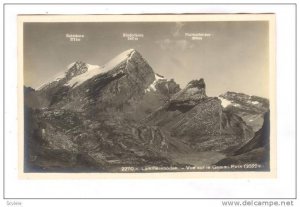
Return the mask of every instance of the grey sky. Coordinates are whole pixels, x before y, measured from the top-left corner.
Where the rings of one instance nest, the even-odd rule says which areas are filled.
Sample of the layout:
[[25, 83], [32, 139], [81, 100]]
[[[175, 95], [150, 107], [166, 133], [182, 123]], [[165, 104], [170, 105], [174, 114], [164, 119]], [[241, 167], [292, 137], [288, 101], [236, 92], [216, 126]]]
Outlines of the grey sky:
[[[268, 22], [190, 22], [172, 23], [168, 22], [154, 23], [49, 23], [24, 23], [24, 85], [35, 88], [49, 80], [57, 74], [66, 69], [67, 65], [77, 60], [81, 60], [89, 64], [102, 65], [121, 52], [130, 48], [138, 50], [149, 63], [156, 72], [168, 78], [172, 78], [183, 87], [191, 80], [195, 79], [204, 78], [207, 86], [207, 95], [212, 96], [217, 96], [227, 91], [243, 92], [247, 94], [268, 97], [268, 69], [269, 65], [268, 42]], [[207, 33], [213, 35], [200, 40], [192, 40], [184, 33]], [[123, 37], [123, 33], [141, 33], [145, 36], [136, 41], [130, 41]], [[71, 42], [64, 36], [67, 34], [82, 34], [86, 36], [79, 42]]]

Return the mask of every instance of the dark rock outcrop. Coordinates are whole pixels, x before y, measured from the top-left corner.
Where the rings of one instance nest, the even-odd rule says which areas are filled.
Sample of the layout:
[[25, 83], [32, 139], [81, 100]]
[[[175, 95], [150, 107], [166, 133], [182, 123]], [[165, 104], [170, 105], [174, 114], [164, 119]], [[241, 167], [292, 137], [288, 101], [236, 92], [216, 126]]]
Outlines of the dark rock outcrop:
[[74, 77], [82, 74], [86, 72], [87, 72], [88, 69], [87, 64], [81, 61], [76, 61], [68, 70], [65, 74], [65, 79], [68, 80], [72, 79]]

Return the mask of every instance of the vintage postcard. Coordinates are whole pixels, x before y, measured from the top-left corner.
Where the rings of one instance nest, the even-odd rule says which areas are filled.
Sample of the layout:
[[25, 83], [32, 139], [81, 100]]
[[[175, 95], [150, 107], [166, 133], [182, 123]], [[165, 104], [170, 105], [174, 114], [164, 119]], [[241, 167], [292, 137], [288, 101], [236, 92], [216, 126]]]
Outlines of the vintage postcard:
[[20, 120], [19, 133], [19, 170], [21, 177], [30, 178], [41, 176], [83, 176], [87, 177], [120, 176], [135, 177], [152, 175], [170, 177], [222, 177], [226, 176], [243, 177], [274, 177], [276, 168], [275, 59], [275, 45], [274, 36], [275, 14], [234, 14], [194, 15], [22, 15], [18, 17], [19, 111]]

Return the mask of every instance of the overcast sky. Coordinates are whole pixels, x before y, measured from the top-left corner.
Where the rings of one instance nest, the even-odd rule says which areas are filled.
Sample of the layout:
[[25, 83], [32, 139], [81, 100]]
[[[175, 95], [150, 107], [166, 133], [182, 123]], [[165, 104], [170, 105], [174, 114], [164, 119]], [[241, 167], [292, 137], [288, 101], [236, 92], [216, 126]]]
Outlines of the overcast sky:
[[[77, 60], [81, 60], [89, 64], [102, 65], [121, 52], [131, 48], [137, 49], [149, 63], [155, 72], [164, 76], [168, 79], [172, 78], [183, 87], [190, 81], [194, 79], [205, 78], [208, 96], [217, 96], [227, 91], [243, 92], [247, 94], [268, 97], [268, 69], [269, 65], [268, 42], [268, 22], [182, 22], [172, 23], [168, 22], [156, 23], [93, 23], [24, 23], [24, 85], [36, 88], [66, 69], [67, 65]], [[193, 40], [185, 33], [205, 33], [211, 35], [200, 40]], [[139, 33], [145, 36], [136, 40], [129, 40], [123, 37], [123, 33]], [[80, 34], [85, 36], [78, 42], [71, 42], [65, 34]]]

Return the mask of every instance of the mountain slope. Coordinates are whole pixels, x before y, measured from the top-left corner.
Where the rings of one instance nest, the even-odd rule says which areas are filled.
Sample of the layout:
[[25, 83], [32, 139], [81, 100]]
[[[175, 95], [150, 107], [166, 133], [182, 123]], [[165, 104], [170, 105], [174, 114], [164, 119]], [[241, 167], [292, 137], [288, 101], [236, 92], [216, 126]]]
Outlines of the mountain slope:
[[217, 162], [216, 165], [222, 166], [229, 165], [237, 165], [245, 163], [249, 163], [247, 164], [254, 163], [259, 164], [263, 166], [263, 169], [269, 169], [270, 147], [270, 115], [267, 111], [264, 115], [264, 120], [263, 125], [261, 129], [255, 133], [254, 137], [233, 153], [232, 154], [232, 155]]

